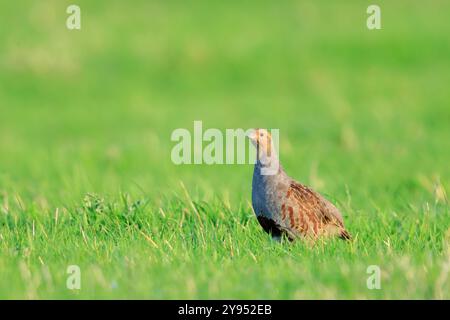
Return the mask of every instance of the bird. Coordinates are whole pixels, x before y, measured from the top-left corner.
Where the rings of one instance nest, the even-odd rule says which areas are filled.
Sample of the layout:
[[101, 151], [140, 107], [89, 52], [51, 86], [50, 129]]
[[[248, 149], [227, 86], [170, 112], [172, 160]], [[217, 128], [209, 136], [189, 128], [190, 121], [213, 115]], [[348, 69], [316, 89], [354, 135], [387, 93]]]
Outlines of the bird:
[[[252, 207], [262, 228], [276, 240], [286, 237], [291, 241], [302, 239], [315, 240], [326, 237], [338, 237], [344, 240], [350, 240], [352, 237], [345, 227], [341, 212], [330, 202], [320, 194], [309, 187], [296, 181], [287, 174], [281, 165], [273, 143], [271, 134], [266, 129], [251, 129], [247, 135], [251, 142], [256, 148], [256, 161], [254, 167], [252, 183]], [[274, 168], [273, 172], [263, 171], [268, 168]]]

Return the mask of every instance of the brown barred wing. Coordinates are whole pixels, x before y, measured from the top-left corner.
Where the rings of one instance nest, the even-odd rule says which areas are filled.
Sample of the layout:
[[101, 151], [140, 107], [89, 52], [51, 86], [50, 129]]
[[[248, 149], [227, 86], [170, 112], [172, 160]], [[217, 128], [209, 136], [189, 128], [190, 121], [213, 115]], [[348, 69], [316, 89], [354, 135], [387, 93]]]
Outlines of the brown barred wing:
[[286, 195], [286, 198], [291, 205], [287, 207], [286, 220], [291, 226], [293, 228], [306, 235], [311, 234], [316, 236], [325, 233], [330, 227], [334, 227], [342, 238], [350, 238], [350, 235], [345, 231], [342, 217], [337, 208], [336, 208], [319, 194], [307, 187], [294, 181], [292, 181]]

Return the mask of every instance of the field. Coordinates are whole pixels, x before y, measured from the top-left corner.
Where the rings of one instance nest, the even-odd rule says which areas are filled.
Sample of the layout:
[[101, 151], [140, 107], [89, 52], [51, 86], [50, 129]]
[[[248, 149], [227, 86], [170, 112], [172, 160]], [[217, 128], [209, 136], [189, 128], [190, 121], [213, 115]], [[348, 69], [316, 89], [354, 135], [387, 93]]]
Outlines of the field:
[[[204, 299], [450, 299], [450, 164], [450, 30], [448, 1], [376, 1], [382, 11], [382, 30], [367, 30], [367, 1], [198, 1], [75, 1], [81, 8], [81, 30], [66, 29], [68, 1], [26, 1], [0, 2], [0, 299], [112, 299]], [[354, 241], [324, 240], [313, 246], [301, 243], [275, 242], [261, 230], [251, 208], [252, 165], [174, 165], [171, 160], [171, 134], [177, 127], [192, 130], [194, 120], [202, 120], [204, 128], [280, 128], [280, 158], [287, 173], [330, 198], [341, 210]], [[81, 289], [71, 291], [66, 285], [69, 265], [78, 265], [81, 272]], [[381, 289], [369, 290], [367, 268], [373, 264], [381, 269]]]

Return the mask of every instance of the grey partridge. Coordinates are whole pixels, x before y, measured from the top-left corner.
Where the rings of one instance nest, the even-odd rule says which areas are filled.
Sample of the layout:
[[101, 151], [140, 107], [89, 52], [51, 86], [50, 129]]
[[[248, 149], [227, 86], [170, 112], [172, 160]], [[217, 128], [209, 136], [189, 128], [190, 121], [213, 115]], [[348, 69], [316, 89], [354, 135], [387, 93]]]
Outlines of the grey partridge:
[[[263, 229], [275, 238], [279, 238], [283, 235], [287, 236], [289, 240], [304, 239], [316, 239], [320, 237], [336, 236], [346, 240], [352, 239], [350, 234], [346, 231], [341, 213], [335, 206], [318, 193], [289, 177], [281, 166], [273, 144], [271, 134], [265, 129], [254, 129], [247, 135], [257, 149], [257, 157], [254, 169], [252, 185], [252, 206], [259, 222]], [[266, 167], [276, 168], [275, 172], [263, 172]]]

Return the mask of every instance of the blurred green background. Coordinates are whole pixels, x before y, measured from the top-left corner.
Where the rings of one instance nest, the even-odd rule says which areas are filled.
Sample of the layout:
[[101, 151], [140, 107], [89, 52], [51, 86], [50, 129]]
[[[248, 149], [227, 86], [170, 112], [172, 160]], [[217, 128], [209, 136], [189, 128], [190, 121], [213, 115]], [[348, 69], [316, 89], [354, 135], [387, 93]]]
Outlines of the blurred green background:
[[[252, 167], [248, 165], [176, 166], [170, 160], [172, 130], [179, 128], [193, 129], [193, 120], [202, 120], [204, 128], [280, 128], [281, 161], [289, 174], [327, 195], [344, 209], [351, 231], [358, 234], [367, 224], [367, 241], [371, 243], [370, 228], [380, 211], [387, 216], [386, 225], [392, 225], [389, 218], [401, 212], [407, 220], [411, 210], [420, 217], [427, 204], [435, 205], [437, 217], [426, 230], [437, 237], [427, 237], [431, 256], [443, 257], [443, 237], [449, 226], [447, 194], [450, 176], [450, 30], [448, 1], [376, 1], [381, 8], [382, 29], [370, 31], [366, 28], [367, 8], [373, 1], [154, 1], [75, 1], [81, 8], [81, 30], [68, 30], [66, 8], [72, 1], [0, 1], [0, 197], [4, 208], [14, 202], [41, 213], [44, 227], [47, 214], [52, 220], [54, 209], [79, 205], [87, 193], [99, 194], [114, 201], [119, 193], [128, 193], [133, 199], [144, 197], [163, 209], [163, 200], [183, 193], [181, 180], [194, 198], [209, 201], [217, 196], [232, 208], [246, 207], [246, 214], [251, 220], [250, 201]], [[0, 262], [9, 272], [0, 270], [3, 280], [14, 278], [14, 268], [23, 255], [22, 248], [12, 254], [11, 248], [21, 242], [20, 237], [12, 241], [0, 227], [4, 257]], [[425, 288], [417, 297], [437, 297], [424, 279]], [[271, 297], [296, 298], [289, 289]], [[24, 211], [10, 213], [25, 217], [25, 228], [32, 228]], [[28, 262], [30, 269], [40, 256], [38, 249]], [[23, 296], [20, 288], [14, 295], [0, 290], [2, 297]], [[192, 295], [186, 297], [223, 297], [219, 294]], [[231, 289], [227, 297], [242, 297]], [[351, 289], [346, 297], [359, 297]], [[434, 272], [439, 277], [440, 264]], [[336, 292], [327, 297], [340, 297]]]

